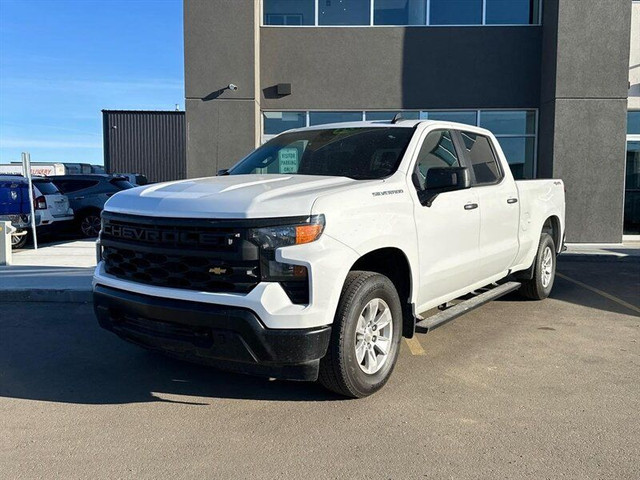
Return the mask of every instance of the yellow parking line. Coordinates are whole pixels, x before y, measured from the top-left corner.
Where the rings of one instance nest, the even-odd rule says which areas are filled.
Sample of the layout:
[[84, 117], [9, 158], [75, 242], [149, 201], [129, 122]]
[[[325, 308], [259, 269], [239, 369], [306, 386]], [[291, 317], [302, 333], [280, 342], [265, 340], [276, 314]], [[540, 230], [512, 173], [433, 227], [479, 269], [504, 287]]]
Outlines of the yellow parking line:
[[560, 273], [556, 272], [557, 276], [584, 288], [600, 295], [612, 301], [633, 311], [640, 314], [640, 308], [605, 292], [576, 280], [566, 276]]
[[410, 350], [412, 355], [414, 355], [421, 356], [426, 355], [426, 351], [425, 351], [416, 337], [415, 336], [412, 338], [406, 338], [405, 340]]

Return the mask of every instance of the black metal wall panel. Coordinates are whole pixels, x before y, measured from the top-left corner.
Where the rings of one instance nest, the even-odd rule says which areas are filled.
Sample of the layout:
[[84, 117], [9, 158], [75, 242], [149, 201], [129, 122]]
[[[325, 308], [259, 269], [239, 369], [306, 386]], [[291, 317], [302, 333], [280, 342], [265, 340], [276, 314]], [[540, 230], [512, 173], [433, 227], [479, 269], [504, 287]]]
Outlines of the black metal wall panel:
[[105, 169], [109, 173], [140, 173], [146, 175], [150, 182], [168, 181], [186, 178], [185, 113], [180, 111], [125, 111], [103, 110], [104, 158]]

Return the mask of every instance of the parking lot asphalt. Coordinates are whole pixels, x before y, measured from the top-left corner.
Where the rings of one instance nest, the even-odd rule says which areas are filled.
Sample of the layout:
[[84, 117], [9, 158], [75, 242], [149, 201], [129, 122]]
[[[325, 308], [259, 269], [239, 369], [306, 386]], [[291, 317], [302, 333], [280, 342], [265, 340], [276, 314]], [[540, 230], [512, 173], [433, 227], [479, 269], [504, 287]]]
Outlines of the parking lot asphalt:
[[226, 373], [165, 358], [130, 345], [98, 327], [89, 304], [0, 303], [0, 476], [4, 478], [292, 478], [451, 479], [492, 478], [575, 478], [640, 479], [640, 262], [624, 261], [561, 261], [552, 297], [542, 302], [523, 301], [514, 294], [489, 304], [403, 346], [396, 370], [387, 386], [375, 396], [360, 400], [343, 400], [312, 384], [274, 381]]

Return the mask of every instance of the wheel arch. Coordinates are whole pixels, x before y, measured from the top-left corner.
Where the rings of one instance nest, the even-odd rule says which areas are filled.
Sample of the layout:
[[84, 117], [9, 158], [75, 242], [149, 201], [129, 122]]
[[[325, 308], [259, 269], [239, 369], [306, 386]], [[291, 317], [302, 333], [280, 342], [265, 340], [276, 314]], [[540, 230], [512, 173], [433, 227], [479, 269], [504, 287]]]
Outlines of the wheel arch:
[[400, 249], [396, 247], [384, 247], [370, 251], [359, 258], [351, 267], [349, 271], [354, 271], [358, 270], [375, 272], [388, 277], [396, 288], [401, 301], [403, 312], [403, 336], [409, 338], [413, 337], [415, 330], [415, 326], [416, 320], [414, 312], [414, 306], [412, 302], [413, 277], [409, 261], [405, 253]]
[[552, 238], [554, 242], [556, 250], [556, 254], [560, 252], [562, 248], [562, 237], [561, 239], [562, 232], [561, 225], [559, 217], [555, 215], [550, 215], [552, 216], [547, 217], [542, 226], [541, 234], [548, 233]]

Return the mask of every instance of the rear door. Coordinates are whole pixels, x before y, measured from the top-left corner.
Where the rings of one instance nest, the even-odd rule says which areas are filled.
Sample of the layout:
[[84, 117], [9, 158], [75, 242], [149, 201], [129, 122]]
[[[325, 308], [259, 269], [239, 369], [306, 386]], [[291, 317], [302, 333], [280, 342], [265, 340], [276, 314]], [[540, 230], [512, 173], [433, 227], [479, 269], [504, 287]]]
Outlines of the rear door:
[[46, 200], [48, 212], [55, 218], [66, 217], [70, 215], [69, 210], [69, 201], [67, 197], [61, 193], [57, 187], [51, 181], [47, 180], [48, 181], [34, 181], [34, 184], [43, 196], [44, 195]]
[[457, 131], [458, 144], [465, 158], [466, 163], [470, 170], [472, 186], [478, 197], [480, 220], [479, 255], [478, 271], [481, 281], [506, 271], [512, 266], [519, 248], [518, 236], [519, 216], [518, 194], [516, 185], [510, 172], [505, 172], [490, 138], [473, 132]]
[[[477, 279], [478, 245], [480, 230], [480, 213], [477, 207], [478, 197], [474, 188], [440, 193], [429, 207], [416, 200], [414, 212], [418, 238], [420, 274], [420, 287], [418, 304], [422, 305], [462, 289], [472, 284]], [[428, 169], [435, 167], [450, 167], [461, 166], [460, 155], [453, 143], [451, 130], [435, 130], [427, 134], [422, 143], [415, 165], [415, 173], [420, 184], [415, 190], [424, 190]]]

